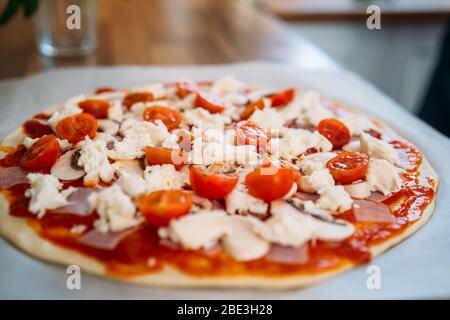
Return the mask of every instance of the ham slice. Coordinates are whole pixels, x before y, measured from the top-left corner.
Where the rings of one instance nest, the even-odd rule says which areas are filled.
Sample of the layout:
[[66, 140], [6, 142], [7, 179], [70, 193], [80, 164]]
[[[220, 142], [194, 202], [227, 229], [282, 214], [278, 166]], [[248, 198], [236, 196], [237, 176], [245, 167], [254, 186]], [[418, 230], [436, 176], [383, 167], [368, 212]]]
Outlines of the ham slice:
[[6, 189], [14, 186], [18, 184], [28, 183], [27, 175], [31, 172], [20, 167], [0, 167], [0, 188], [2, 189]]
[[388, 206], [384, 204], [368, 200], [355, 200], [353, 204], [353, 211], [357, 221], [363, 222], [367, 222], [388, 223], [394, 222], [394, 218]]
[[376, 202], [381, 202], [383, 201], [388, 197], [383, 194], [383, 193], [377, 191], [375, 192], [371, 192], [371, 195], [365, 200], [370, 200]]
[[79, 188], [71, 194], [69, 196], [67, 199], [69, 204], [65, 206], [52, 211], [52, 213], [58, 213], [71, 214], [83, 216], [87, 216], [91, 213], [92, 209], [87, 200], [88, 196], [95, 191], [94, 189], [81, 187]]
[[266, 256], [265, 259], [269, 261], [283, 264], [294, 265], [301, 265], [307, 263], [309, 259], [308, 245], [307, 244], [297, 247], [284, 246], [275, 244], [273, 244], [269, 252]]
[[120, 243], [120, 242], [133, 233], [137, 231], [140, 227], [131, 228], [118, 232], [109, 232], [103, 233], [95, 229], [89, 231], [78, 239], [78, 242], [84, 245], [94, 248], [104, 250], [108, 250], [110, 251], [115, 249]]
[[314, 193], [307, 193], [298, 191], [296, 194], [296, 197], [301, 200], [305, 201], [309, 201], [316, 202], [319, 198], [320, 197], [318, 194]]

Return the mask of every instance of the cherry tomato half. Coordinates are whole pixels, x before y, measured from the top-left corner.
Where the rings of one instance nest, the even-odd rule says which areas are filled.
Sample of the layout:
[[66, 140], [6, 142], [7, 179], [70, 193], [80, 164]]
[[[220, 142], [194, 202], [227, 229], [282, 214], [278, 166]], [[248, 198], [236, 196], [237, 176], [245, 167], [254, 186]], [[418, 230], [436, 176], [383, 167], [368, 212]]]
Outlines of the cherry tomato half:
[[246, 120], [251, 117], [251, 116], [255, 111], [257, 109], [261, 110], [264, 109], [264, 102], [261, 98], [260, 100], [254, 101], [249, 103], [246, 108], [240, 115], [240, 120]]
[[168, 148], [158, 147], [147, 147], [144, 149], [147, 161], [151, 165], [173, 164], [178, 171], [183, 167], [186, 162], [187, 158], [187, 154], [181, 150], [176, 150]]
[[130, 93], [125, 96], [123, 100], [123, 105], [128, 109], [132, 107], [134, 103], [143, 102], [150, 102], [154, 100], [154, 97], [152, 93], [148, 92], [133, 92], [135, 93]]
[[294, 98], [294, 89], [291, 88], [277, 93], [271, 96], [271, 106], [274, 107], [278, 107], [286, 105], [290, 103]]
[[220, 113], [225, 109], [223, 101], [217, 97], [211, 95], [203, 92], [204, 93], [198, 93], [195, 102], [195, 106], [203, 108], [207, 110], [211, 113]]
[[348, 184], [358, 180], [363, 179], [366, 174], [368, 169], [369, 159], [365, 154], [358, 152], [342, 152], [327, 162], [326, 166], [329, 170], [335, 181], [342, 184]]
[[162, 121], [166, 126], [169, 131], [173, 129], [178, 128], [181, 121], [181, 114], [177, 111], [173, 109], [167, 107], [161, 106], [153, 106], [145, 109], [143, 116], [145, 121], [153, 122], [158, 119]]
[[280, 167], [272, 164], [267, 164], [256, 169], [245, 177], [245, 183], [247, 186], [249, 194], [259, 199], [269, 202], [283, 197], [291, 190], [295, 177], [292, 169]]
[[232, 191], [238, 182], [239, 177], [235, 174], [225, 174], [205, 171], [193, 165], [190, 169], [190, 183], [195, 192], [200, 196], [206, 198], [216, 200], [224, 197]]
[[25, 153], [22, 157], [20, 161], [21, 167], [32, 170], [43, 169], [47, 169], [53, 166], [59, 157], [60, 153], [60, 147], [57, 138], [53, 135], [47, 135], [42, 137], [33, 144]]
[[264, 150], [267, 144], [271, 137], [271, 133], [260, 126], [256, 123], [248, 120], [245, 121], [242, 121], [237, 124], [235, 128], [237, 137], [237, 144], [242, 145], [254, 145], [258, 150]]
[[100, 87], [96, 89], [94, 93], [96, 94], [100, 94], [105, 93], [112, 92], [116, 91], [116, 89], [109, 87]]
[[83, 111], [83, 112], [88, 113], [92, 115], [96, 118], [103, 119], [108, 117], [108, 112], [110, 105], [108, 101], [107, 100], [93, 99], [90, 99], [79, 102], [78, 105]]
[[176, 93], [180, 98], [184, 98], [190, 94], [195, 93], [196, 93], [200, 90], [195, 82], [187, 81], [185, 82], [178, 82], [175, 84], [176, 88]]
[[63, 119], [59, 121], [56, 127], [56, 132], [58, 136], [62, 139], [67, 139], [71, 143], [76, 143], [82, 140], [87, 136], [91, 139], [95, 139], [97, 128], [97, 121], [95, 117], [90, 114], [86, 113], [81, 113]]
[[351, 137], [350, 131], [345, 124], [340, 121], [336, 119], [324, 119], [319, 122], [317, 129], [319, 133], [327, 138], [332, 144], [334, 149], [340, 149], [350, 141]]
[[42, 122], [43, 121], [33, 119], [26, 121], [23, 125], [23, 129], [26, 135], [32, 138], [38, 138], [53, 133], [53, 131], [49, 125]]
[[154, 226], [159, 227], [167, 226], [171, 219], [177, 218], [186, 214], [189, 212], [192, 205], [192, 198], [189, 193], [178, 190], [163, 190], [159, 191], [153, 192], [142, 197], [139, 201], [139, 210], [148, 223]]

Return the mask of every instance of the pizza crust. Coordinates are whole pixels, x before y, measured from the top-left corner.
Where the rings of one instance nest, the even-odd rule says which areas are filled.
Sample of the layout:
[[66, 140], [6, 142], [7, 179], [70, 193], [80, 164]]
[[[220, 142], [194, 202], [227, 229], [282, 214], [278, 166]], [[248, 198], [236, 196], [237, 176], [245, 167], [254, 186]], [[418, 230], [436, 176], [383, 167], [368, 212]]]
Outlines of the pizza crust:
[[[9, 216], [9, 204], [4, 195], [0, 193], [0, 234], [16, 246], [30, 255], [43, 260], [66, 266], [73, 265], [78, 265], [82, 271], [99, 276], [143, 285], [171, 287], [248, 288], [259, 288], [286, 289], [304, 287], [319, 282], [355, 267], [351, 262], [330, 271], [321, 272], [315, 275], [307, 274], [280, 276], [256, 276], [250, 275], [228, 276], [192, 276], [184, 273], [168, 265], [164, 269], [143, 276], [127, 277], [113, 277], [107, 273], [105, 266], [99, 261], [75, 250], [66, 249], [40, 237], [27, 223], [26, 219]], [[380, 244], [371, 247], [370, 250], [373, 257], [377, 256], [408, 238], [424, 225], [432, 216], [435, 206], [435, 197], [424, 211], [420, 219], [408, 227], [402, 234], [395, 236]], [[433, 190], [437, 191], [438, 176], [424, 156], [423, 161], [419, 169], [422, 184], [427, 185], [426, 176], [431, 177], [436, 181]], [[14, 146], [20, 144], [25, 136], [20, 127], [7, 136], [3, 141], [2, 145]], [[380, 121], [372, 118], [382, 128], [385, 133], [395, 134], [395, 132]], [[61, 106], [56, 105], [44, 111], [48, 112], [53, 111]], [[345, 108], [354, 112], [362, 112], [346, 106]]]

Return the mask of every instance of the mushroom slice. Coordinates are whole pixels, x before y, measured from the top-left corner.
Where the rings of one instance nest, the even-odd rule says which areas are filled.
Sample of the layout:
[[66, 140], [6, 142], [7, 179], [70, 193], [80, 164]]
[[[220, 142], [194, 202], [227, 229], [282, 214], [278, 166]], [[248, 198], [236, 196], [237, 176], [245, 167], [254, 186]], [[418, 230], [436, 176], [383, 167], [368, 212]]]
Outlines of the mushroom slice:
[[305, 203], [293, 200], [285, 201], [297, 210], [299, 214], [310, 217], [314, 235], [317, 239], [325, 241], [341, 241], [351, 236], [355, 232], [355, 227], [351, 223], [341, 219], [337, 219], [327, 212], [323, 210], [315, 208], [312, 202], [307, 202]]
[[344, 188], [347, 193], [349, 193], [350, 197], [356, 199], [363, 199], [368, 198], [371, 194], [371, 187], [369, 183], [365, 181], [354, 183], [352, 184], [344, 185]]
[[238, 261], [248, 261], [257, 259], [264, 256], [270, 251], [270, 243], [258, 236], [253, 230], [253, 223], [245, 217], [239, 216], [230, 216], [229, 220], [231, 225], [230, 232], [221, 240], [226, 253]]
[[115, 170], [115, 171], [119, 173], [124, 171], [124, 172], [136, 174], [140, 176], [143, 176], [144, 171], [141, 166], [140, 162], [137, 158], [132, 160], [119, 160], [115, 161], [113, 165]]
[[107, 119], [99, 119], [97, 120], [99, 131], [115, 136], [119, 131], [119, 125], [117, 122]]
[[73, 155], [79, 150], [70, 150], [60, 157], [52, 167], [51, 170], [51, 174], [55, 177], [61, 180], [66, 180], [68, 181], [73, 180], [77, 180], [85, 175], [85, 171], [79, 168], [75, 168], [72, 165], [72, 161]]

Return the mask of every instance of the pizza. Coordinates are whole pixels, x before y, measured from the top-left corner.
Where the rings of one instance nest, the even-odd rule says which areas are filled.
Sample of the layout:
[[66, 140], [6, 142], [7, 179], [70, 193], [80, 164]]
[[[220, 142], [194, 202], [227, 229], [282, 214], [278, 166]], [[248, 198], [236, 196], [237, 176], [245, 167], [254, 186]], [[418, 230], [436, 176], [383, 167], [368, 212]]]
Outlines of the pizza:
[[75, 96], [34, 116], [5, 138], [0, 148], [0, 232], [4, 238], [31, 255], [55, 263], [80, 266], [83, 271], [110, 278], [149, 285], [199, 287], [254, 287], [287, 288], [308, 285], [363, 264], [411, 235], [427, 222], [433, 212], [438, 178], [421, 151], [383, 123], [327, 96], [306, 88], [270, 88], [245, 84], [231, 75], [213, 81], [182, 81], [167, 83], [154, 83], [127, 89], [103, 87], [90, 94]]

